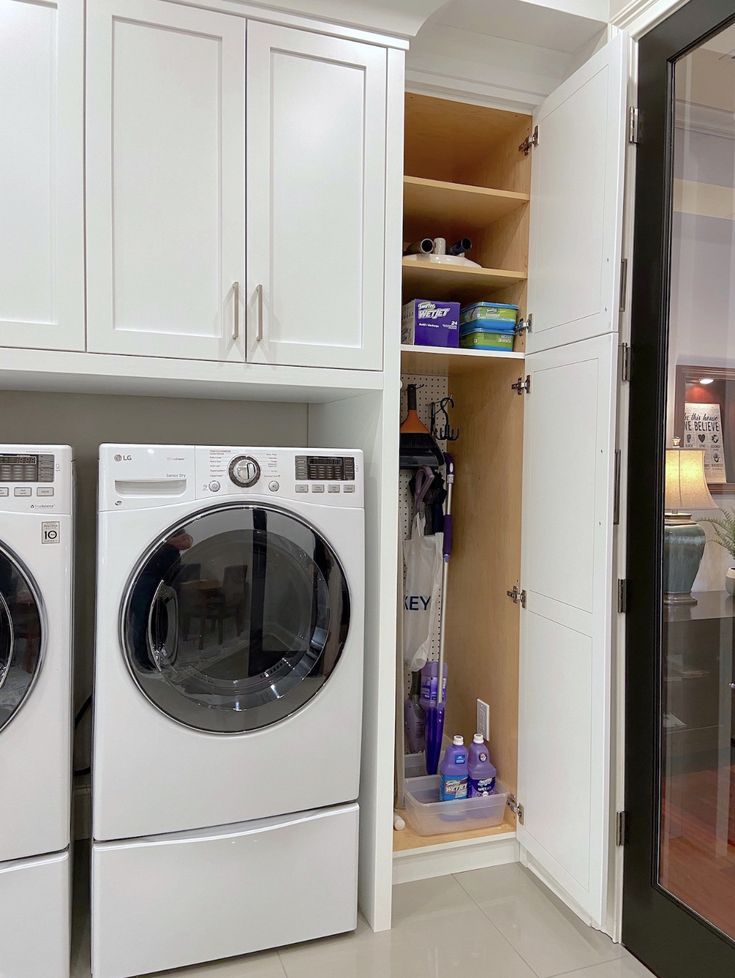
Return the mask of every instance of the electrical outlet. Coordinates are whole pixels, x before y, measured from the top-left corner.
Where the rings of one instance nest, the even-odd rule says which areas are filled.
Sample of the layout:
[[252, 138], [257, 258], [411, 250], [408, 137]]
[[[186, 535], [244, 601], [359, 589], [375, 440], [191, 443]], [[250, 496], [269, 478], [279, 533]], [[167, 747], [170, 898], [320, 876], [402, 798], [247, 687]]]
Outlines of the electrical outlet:
[[476, 732], [481, 733], [487, 742], [490, 738], [490, 708], [488, 704], [478, 698], [476, 702]]

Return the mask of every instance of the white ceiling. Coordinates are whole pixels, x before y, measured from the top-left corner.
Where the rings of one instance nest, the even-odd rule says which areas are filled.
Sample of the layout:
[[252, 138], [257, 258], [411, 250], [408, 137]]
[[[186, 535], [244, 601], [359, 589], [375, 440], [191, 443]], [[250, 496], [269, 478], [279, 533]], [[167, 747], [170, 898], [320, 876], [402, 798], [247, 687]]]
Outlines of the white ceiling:
[[[472, 33], [489, 35], [566, 53], [575, 52], [599, 33], [604, 25], [601, 21], [538, 5], [531, 0], [450, 0], [427, 21], [427, 26], [439, 24]], [[584, 6], [588, 9], [596, 5], [588, 2]]]

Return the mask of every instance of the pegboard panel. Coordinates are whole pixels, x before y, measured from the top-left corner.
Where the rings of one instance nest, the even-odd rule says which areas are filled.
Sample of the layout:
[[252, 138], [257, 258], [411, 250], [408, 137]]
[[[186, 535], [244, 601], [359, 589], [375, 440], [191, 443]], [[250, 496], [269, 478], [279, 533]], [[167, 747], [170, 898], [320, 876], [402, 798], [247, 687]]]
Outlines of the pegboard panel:
[[[417, 412], [423, 423], [429, 428], [431, 423], [431, 403], [440, 400], [449, 393], [447, 376], [406, 375], [405, 373], [402, 377], [401, 402], [401, 418], [404, 419], [407, 413], [407, 384], [412, 383], [417, 385]], [[414, 471], [401, 469], [399, 479], [399, 522], [402, 540], [407, 539], [410, 534], [414, 513], [413, 501], [409, 486]], [[429, 650], [429, 660], [434, 661], [439, 659], [439, 616]], [[405, 689], [409, 689], [411, 679], [410, 670], [406, 670]], [[443, 452], [448, 444], [444, 441], [439, 441], [438, 445]]]

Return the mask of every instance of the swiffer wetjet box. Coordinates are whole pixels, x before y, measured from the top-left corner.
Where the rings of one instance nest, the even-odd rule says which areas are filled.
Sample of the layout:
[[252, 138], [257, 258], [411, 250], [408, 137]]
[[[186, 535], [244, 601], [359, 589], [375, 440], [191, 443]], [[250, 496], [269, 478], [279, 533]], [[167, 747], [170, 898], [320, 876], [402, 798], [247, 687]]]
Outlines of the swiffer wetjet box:
[[401, 343], [411, 345], [442, 347], [459, 347], [459, 330], [460, 304], [456, 302], [437, 302], [429, 300], [416, 299], [403, 305]]

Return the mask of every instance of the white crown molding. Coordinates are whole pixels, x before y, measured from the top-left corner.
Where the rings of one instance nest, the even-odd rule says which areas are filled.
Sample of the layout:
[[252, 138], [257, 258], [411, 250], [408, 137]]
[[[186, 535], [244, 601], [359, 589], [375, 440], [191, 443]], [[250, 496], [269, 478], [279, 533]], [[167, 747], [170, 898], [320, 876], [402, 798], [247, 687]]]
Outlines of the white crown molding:
[[612, 25], [627, 32], [636, 40], [686, 3], [688, 0], [631, 0], [609, 21]]
[[475, 34], [436, 23], [426, 25], [410, 47], [406, 63], [406, 85], [410, 91], [519, 111], [530, 112], [567, 77], [574, 55], [485, 35]]

